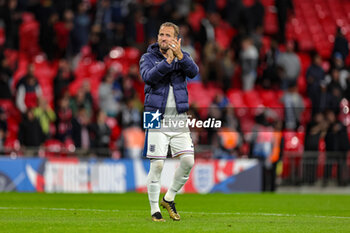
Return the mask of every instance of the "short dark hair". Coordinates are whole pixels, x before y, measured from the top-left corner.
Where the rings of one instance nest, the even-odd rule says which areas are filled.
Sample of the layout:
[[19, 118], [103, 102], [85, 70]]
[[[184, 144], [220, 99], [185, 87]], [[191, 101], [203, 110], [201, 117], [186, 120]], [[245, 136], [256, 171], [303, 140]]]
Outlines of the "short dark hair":
[[179, 27], [175, 24], [171, 22], [167, 22], [163, 23], [160, 27], [160, 28], [165, 27], [173, 27], [174, 29], [174, 36], [177, 37], [178, 37], [179, 33]]

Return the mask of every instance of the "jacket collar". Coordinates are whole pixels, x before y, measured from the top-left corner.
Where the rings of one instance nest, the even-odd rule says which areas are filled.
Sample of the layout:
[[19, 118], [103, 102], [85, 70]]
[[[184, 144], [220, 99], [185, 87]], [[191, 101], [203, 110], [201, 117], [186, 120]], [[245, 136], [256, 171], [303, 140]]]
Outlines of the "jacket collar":
[[159, 45], [156, 41], [156, 43], [152, 44], [148, 47], [147, 52], [155, 55], [161, 58], [165, 58], [161, 52], [160, 51]]

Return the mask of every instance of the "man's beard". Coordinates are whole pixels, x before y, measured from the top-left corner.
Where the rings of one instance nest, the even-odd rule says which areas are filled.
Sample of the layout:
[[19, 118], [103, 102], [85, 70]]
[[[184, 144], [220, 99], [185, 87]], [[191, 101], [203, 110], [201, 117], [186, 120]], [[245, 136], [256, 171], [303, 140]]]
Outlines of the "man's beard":
[[165, 47], [160, 46], [160, 50], [164, 53], [166, 53], [168, 51], [169, 47], [167, 46], [163, 46]]

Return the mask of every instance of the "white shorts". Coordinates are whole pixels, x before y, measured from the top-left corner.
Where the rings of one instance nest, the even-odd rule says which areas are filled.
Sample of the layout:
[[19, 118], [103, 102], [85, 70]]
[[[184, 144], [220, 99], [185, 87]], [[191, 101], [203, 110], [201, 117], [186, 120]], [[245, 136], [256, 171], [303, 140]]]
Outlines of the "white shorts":
[[147, 129], [145, 135], [145, 145], [143, 155], [149, 158], [162, 159], [166, 159], [168, 152], [168, 148], [170, 144], [172, 157], [176, 157], [180, 156], [184, 154], [194, 154], [194, 147], [192, 139], [189, 131], [185, 132], [162, 132], [157, 130]]

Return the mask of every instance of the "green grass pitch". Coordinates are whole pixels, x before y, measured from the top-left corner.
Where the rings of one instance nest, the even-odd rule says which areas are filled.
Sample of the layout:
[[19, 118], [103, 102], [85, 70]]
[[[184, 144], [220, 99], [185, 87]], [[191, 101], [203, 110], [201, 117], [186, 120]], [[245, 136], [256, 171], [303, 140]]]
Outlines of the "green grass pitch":
[[152, 222], [150, 217], [147, 194], [132, 193], [120, 194], [53, 194], [31, 193], [0, 193], [0, 232], [139, 232], [244, 232], [350, 232], [350, 195], [331, 195], [321, 194], [317, 195], [305, 194], [212, 194], [205, 195], [193, 194], [186, 194], [178, 195], [176, 199], [178, 211], [182, 218], [180, 222], [172, 221], [165, 210], [161, 211], [167, 222]]

